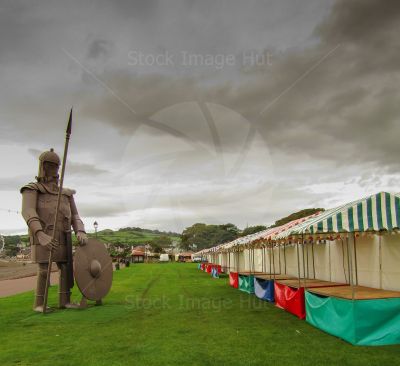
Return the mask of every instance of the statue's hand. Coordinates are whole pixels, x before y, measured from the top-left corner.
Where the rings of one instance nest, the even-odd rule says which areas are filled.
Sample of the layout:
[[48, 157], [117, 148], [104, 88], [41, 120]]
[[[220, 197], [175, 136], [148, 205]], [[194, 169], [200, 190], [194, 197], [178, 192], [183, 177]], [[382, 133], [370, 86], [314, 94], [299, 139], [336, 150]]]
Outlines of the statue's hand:
[[37, 232], [36, 236], [39, 242], [39, 244], [45, 247], [50, 250], [54, 250], [58, 248], [59, 244], [57, 240], [56, 239], [52, 239], [52, 237], [46, 234], [42, 231], [38, 231], [40, 232]]
[[86, 233], [81, 231], [77, 231], [79, 232], [76, 234], [78, 241], [81, 246], [83, 246], [87, 244], [88, 238]]

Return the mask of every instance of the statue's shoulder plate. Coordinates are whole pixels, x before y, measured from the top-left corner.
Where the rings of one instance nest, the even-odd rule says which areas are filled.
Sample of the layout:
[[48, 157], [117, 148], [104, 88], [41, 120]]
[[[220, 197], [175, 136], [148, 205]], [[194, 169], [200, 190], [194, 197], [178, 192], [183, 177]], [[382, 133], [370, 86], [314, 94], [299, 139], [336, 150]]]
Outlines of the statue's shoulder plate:
[[67, 188], [63, 188], [62, 194], [67, 196], [69, 197], [73, 196], [76, 192], [75, 190]]
[[24, 190], [32, 190], [37, 191], [41, 193], [46, 193], [46, 191], [42, 184], [37, 182], [31, 182], [25, 185], [20, 189], [20, 193], [23, 193]]

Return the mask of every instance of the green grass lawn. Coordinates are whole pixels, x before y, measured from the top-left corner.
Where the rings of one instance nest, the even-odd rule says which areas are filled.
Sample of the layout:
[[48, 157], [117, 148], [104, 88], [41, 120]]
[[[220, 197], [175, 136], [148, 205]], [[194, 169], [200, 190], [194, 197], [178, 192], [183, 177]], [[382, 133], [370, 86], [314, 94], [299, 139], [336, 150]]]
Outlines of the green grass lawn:
[[[326, 334], [268, 303], [228, 286], [227, 279], [211, 279], [210, 275], [197, 270], [196, 264], [138, 264], [114, 273], [113, 287], [102, 306], [81, 310], [60, 310], [45, 316], [31, 312], [33, 292], [0, 299], [0, 365], [205, 365], [400, 365], [400, 346], [372, 347], [357, 347]], [[51, 287], [49, 303], [55, 305], [57, 288]]]

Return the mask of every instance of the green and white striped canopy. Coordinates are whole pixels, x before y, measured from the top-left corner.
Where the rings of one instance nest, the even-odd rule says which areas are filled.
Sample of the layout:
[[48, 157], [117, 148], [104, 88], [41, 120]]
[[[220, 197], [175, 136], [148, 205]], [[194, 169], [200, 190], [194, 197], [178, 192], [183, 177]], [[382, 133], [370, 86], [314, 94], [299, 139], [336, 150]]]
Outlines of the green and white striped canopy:
[[283, 239], [293, 235], [306, 234], [356, 232], [360, 232], [373, 231], [377, 232], [385, 230], [390, 231], [400, 229], [400, 195], [385, 192], [381, 192], [365, 198], [358, 200], [324, 212], [318, 216], [310, 219], [278, 235], [277, 239]]

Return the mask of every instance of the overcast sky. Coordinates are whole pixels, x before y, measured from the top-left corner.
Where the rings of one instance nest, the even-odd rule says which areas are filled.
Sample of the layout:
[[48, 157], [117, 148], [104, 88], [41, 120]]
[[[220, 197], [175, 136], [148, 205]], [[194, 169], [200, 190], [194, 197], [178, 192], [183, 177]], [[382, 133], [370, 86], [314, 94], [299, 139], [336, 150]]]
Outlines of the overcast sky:
[[18, 213], [22, 202], [19, 187], [35, 179], [40, 151], [54, 147], [61, 157], [69, 108], [74, 106], [74, 122], [65, 185], [77, 190], [76, 201], [88, 231], [93, 231], [93, 221], [97, 220], [101, 229], [131, 226], [178, 231], [196, 222], [217, 223], [231, 222], [243, 228], [247, 225], [268, 224], [297, 210], [310, 207], [330, 207], [380, 191], [400, 192], [399, 156], [400, 116], [399, 90], [400, 80], [400, 2], [395, 0], [298, 0], [250, 1], [174, 0], [170, 1], [94, 0], [81, 1], [3, 0], [0, 4], [0, 209], [0, 234], [26, 232], [26, 225]]

